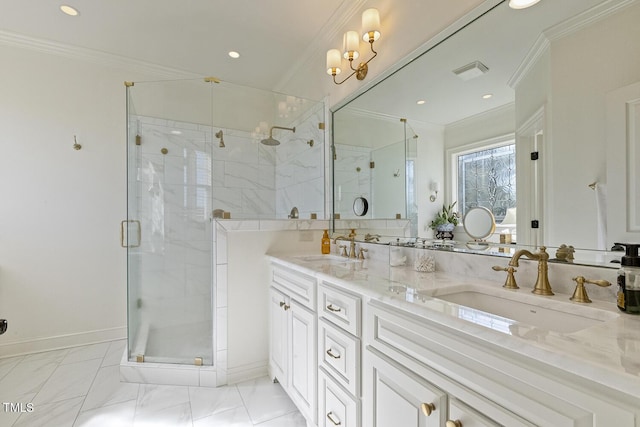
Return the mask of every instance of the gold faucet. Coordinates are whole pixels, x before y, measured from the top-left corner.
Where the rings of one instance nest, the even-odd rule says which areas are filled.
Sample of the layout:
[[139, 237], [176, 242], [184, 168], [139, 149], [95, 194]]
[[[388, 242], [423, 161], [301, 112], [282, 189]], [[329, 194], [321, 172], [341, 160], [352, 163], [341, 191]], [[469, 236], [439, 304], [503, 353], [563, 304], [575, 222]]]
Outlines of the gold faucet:
[[514, 267], [519, 267], [518, 261], [523, 255], [529, 259], [538, 261], [538, 275], [532, 294], [549, 296], [554, 294], [549, 283], [548, 276], [548, 263], [549, 255], [546, 251], [546, 247], [541, 245], [539, 252], [534, 254], [527, 250], [521, 249], [515, 252], [508, 265]]
[[[355, 247], [356, 246], [355, 241], [355, 233], [352, 229], [352, 231], [347, 238], [347, 236], [338, 236], [334, 238], [334, 243], [337, 243], [338, 240], [346, 240], [350, 241], [350, 248], [348, 256], [348, 258], [355, 258], [357, 257]], [[347, 251], [345, 250], [342, 255], [347, 256], [345, 252]]]

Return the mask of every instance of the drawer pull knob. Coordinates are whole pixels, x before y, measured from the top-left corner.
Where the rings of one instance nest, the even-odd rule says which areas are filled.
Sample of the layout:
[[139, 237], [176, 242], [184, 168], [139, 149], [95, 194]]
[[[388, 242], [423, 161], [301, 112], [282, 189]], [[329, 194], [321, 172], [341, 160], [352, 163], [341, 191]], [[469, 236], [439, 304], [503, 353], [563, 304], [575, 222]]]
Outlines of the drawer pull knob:
[[462, 422], [459, 420], [447, 420], [445, 426], [448, 427], [463, 427]]
[[422, 403], [421, 405], [421, 409], [424, 415], [428, 417], [429, 416], [430, 416], [435, 409], [436, 409], [434, 404], [432, 403]]
[[340, 312], [343, 310], [339, 307], [335, 307], [331, 304], [329, 304], [326, 308], [331, 311], [334, 312]]
[[290, 305], [285, 304], [284, 303], [283, 308], [285, 311], [289, 310], [290, 306]]
[[341, 422], [338, 420], [337, 422], [335, 418], [334, 419], [334, 415], [332, 412], [328, 412], [330, 413], [327, 413], [327, 418], [336, 426], [341, 425]]
[[326, 352], [329, 356], [335, 359], [338, 359], [342, 356], [339, 354], [337, 355], [333, 353], [332, 349], [331, 348], [326, 351]]
[[285, 304], [286, 306], [286, 302], [283, 301], [279, 303], [279, 306], [282, 308]]

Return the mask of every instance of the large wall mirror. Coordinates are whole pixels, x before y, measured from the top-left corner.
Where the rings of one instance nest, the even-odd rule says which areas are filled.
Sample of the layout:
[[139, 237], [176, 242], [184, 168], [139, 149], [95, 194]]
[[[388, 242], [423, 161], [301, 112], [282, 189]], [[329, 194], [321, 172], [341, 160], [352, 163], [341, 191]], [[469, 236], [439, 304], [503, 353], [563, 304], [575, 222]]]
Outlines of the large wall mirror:
[[466, 210], [480, 205], [493, 211], [497, 225], [496, 234], [507, 227], [518, 244], [557, 247], [564, 244], [587, 250], [608, 250], [618, 241], [640, 242], [640, 54], [640, 0], [543, 0], [526, 10], [509, 9], [507, 1], [493, 0], [484, 2], [482, 14], [403, 66], [371, 88], [333, 110], [334, 178], [334, 214], [348, 211], [357, 196], [369, 199], [369, 219], [403, 217], [411, 221], [411, 236], [428, 238], [434, 236], [428, 225], [435, 214], [444, 206], [456, 202], [462, 219]]

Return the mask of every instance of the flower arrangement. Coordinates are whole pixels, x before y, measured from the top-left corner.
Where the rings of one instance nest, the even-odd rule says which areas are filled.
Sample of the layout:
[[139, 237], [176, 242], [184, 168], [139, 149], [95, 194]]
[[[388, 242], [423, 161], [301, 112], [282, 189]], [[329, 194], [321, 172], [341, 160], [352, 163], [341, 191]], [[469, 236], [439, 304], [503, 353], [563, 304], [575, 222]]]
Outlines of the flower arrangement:
[[459, 217], [458, 212], [454, 211], [453, 210], [457, 202], [453, 202], [453, 203], [447, 206], [443, 205], [442, 211], [438, 213], [429, 225], [429, 228], [436, 229], [440, 226], [448, 224], [458, 225], [458, 219]]

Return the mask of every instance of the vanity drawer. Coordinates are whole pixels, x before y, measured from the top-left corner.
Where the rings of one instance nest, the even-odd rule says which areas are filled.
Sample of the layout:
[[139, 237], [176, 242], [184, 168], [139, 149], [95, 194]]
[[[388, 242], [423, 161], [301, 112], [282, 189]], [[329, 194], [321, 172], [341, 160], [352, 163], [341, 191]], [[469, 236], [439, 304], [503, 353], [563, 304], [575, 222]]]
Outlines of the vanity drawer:
[[337, 426], [344, 427], [360, 427], [360, 415], [359, 401], [350, 396], [345, 390], [333, 381], [333, 379], [321, 369], [319, 371], [319, 399], [318, 406], [319, 410], [318, 417], [318, 427], [333, 427]]
[[318, 303], [318, 311], [319, 315], [350, 333], [360, 338], [361, 330], [361, 311], [362, 303], [360, 297], [341, 290], [323, 281], [319, 288]]
[[306, 274], [277, 265], [273, 265], [272, 274], [272, 282], [287, 290], [289, 295], [301, 304], [313, 311], [315, 310], [316, 299], [315, 298], [316, 282], [315, 278]]
[[318, 346], [318, 358], [321, 367], [331, 374], [335, 380], [353, 395], [360, 396], [360, 358], [361, 352], [359, 339], [352, 336], [323, 319], [318, 322], [319, 327], [318, 336], [319, 341]]

